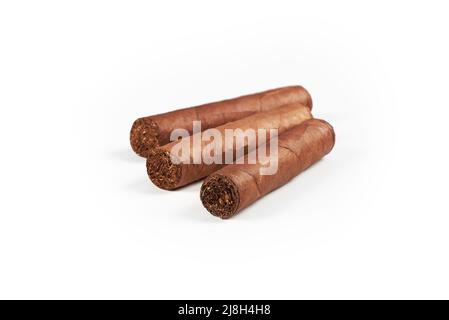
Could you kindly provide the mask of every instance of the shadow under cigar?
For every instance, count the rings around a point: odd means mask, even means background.
[[[218,222],[219,223],[223,221],[212,215],[202,206],[201,201],[198,201],[189,205],[183,206],[182,210],[177,213],[177,216],[186,220],[191,221],[196,221],[202,223],[207,223],[209,224]],[[198,192],[199,194],[199,189]]]
[[[125,188],[128,190],[130,190],[135,193],[146,194],[146,195],[153,194],[161,195],[165,194],[169,194],[169,192],[161,189],[153,185],[149,179],[145,179],[145,177],[142,179],[140,179],[126,185]]]
[[[177,189],[175,190],[182,191],[198,194],[200,193],[201,186],[204,180],[202,178],[201,180],[194,182],[186,186]]]
[[[125,148],[108,152],[111,157],[118,160],[130,163],[145,163],[146,159],[137,155],[132,151],[131,147],[130,147],[125,149]]]

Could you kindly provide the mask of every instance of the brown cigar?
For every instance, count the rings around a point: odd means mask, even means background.
[[[175,162],[172,157],[174,152],[171,152],[173,148],[179,148],[178,144],[182,144],[183,140],[174,142],[158,148],[147,158],[147,172],[152,182],[157,186],[163,189],[172,190],[203,178],[223,167],[223,164],[214,163],[210,164],[203,163],[197,164],[194,163],[194,155],[198,153],[198,149],[205,150],[217,141],[201,141],[199,145],[192,142],[197,138],[201,139],[201,132],[200,132],[184,139],[189,139],[190,150],[188,160],[181,163],[175,163],[181,161],[175,156]],[[293,104],[285,105],[278,108],[263,112],[211,129],[204,131],[218,130],[220,134],[221,145],[219,153],[221,159],[225,159],[226,153],[239,154],[243,154],[251,150],[246,139],[242,145],[237,146],[235,140],[226,149],[225,129],[233,129],[231,130],[239,129],[243,131],[250,129],[255,130],[255,135],[258,140],[266,137],[259,136],[259,131],[256,129],[278,129],[278,135],[312,117],[309,108],[298,103]]]
[[[178,110],[162,114],[140,118],[133,123],[130,134],[130,140],[133,150],[140,156],[147,157],[156,147],[164,145],[170,142],[170,134],[174,128],[182,128],[188,130],[192,135],[192,121],[201,121],[203,130],[216,127],[226,123],[238,120],[258,112],[269,110],[282,105],[298,102],[312,109],[312,100],[310,95],[302,86],[289,86],[227,100]]]
[[[278,171],[273,175],[260,175],[261,164],[232,164],[225,167],[208,177],[202,185],[200,195],[203,205],[211,214],[225,219],[230,217],[276,188],[280,187],[331,151],[335,142],[335,135],[332,126],[323,120],[310,119],[278,136]]]

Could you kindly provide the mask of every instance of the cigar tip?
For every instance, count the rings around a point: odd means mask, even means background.
[[[335,144],[336,137],[335,135],[335,131],[332,125],[326,121],[322,119],[319,119],[315,118],[308,121],[313,121],[318,122],[328,128],[329,131],[331,135],[332,139],[332,146],[331,146],[329,151],[332,150]]]
[[[313,109],[313,101],[312,97],[310,93],[307,89],[302,86],[298,85],[297,87],[301,90],[299,91],[305,95],[306,103],[305,101],[305,105],[311,110]]]
[[[203,206],[213,215],[225,219],[229,218],[237,212],[239,204],[239,194],[238,189],[231,179],[225,176],[217,174],[213,174],[203,184],[200,192],[200,196]]]
[[[143,157],[148,157],[151,152],[158,146],[158,127],[155,122],[148,118],[138,118],[133,124],[130,133],[130,141],[132,149],[139,155]]]
[[[173,190],[177,188],[181,177],[181,166],[172,162],[171,157],[169,152],[161,149],[156,149],[148,156],[146,166],[148,175],[153,184],[162,189],[167,190]]]

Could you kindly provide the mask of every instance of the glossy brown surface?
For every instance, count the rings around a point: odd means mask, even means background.
[[[187,129],[192,135],[192,121],[201,121],[202,129],[204,130],[222,125],[226,123],[238,120],[258,112],[267,111],[285,104],[296,103],[300,103],[312,109],[312,100],[310,95],[302,86],[288,86],[236,98],[178,110],[162,114],[140,118],[133,123],[130,134],[130,142],[133,149],[139,156],[147,157],[156,147],[164,145],[170,142],[170,134],[174,128],[178,128]]]
[[[223,167],[223,164],[207,164],[203,163],[199,164],[194,164],[192,155],[196,154],[198,147],[193,144],[194,134],[186,139],[190,139],[190,163],[182,163],[174,165],[170,163],[170,156],[171,150],[181,141],[176,141],[156,149],[154,153],[147,158],[147,172],[152,182],[157,186],[164,189],[172,190],[203,178]],[[226,152],[230,153],[230,149],[235,154],[237,150],[235,139],[232,147],[226,149],[225,140],[225,129],[239,129],[244,131],[248,129],[267,129],[277,129],[280,134],[312,117],[311,113],[309,108],[299,103],[293,103],[274,109],[256,114],[215,128],[221,133],[221,154],[223,159]],[[201,141],[201,150],[205,150],[213,142],[209,141]],[[240,150],[250,151],[246,140],[244,145],[240,147]],[[256,130],[256,137],[258,133]],[[195,135],[202,135],[200,133]]]
[[[200,194],[202,203],[211,214],[227,219],[256,201],[271,191],[283,185],[331,151],[335,142],[335,134],[331,125],[323,120],[311,119],[285,132],[279,136],[278,163],[278,172],[273,175],[260,175],[261,164],[234,164],[226,166],[208,177],[202,185]]]

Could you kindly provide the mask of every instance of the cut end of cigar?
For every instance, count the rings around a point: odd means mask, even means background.
[[[153,152],[155,148],[159,146],[158,139],[159,129],[156,123],[150,119],[139,118],[135,121],[132,126],[130,134],[130,142],[133,150],[139,155],[143,157],[147,157]]]
[[[147,158],[147,162],[146,166],[148,175],[151,181],[158,187],[162,189],[169,190],[176,189],[181,178],[181,164],[175,164],[171,161],[170,152],[163,150],[154,150],[151,155]]]
[[[234,183],[226,176],[216,174],[208,178],[202,186],[200,194],[201,200],[204,206],[210,213],[223,219],[229,218],[236,213],[239,205],[239,195],[238,190]]]

